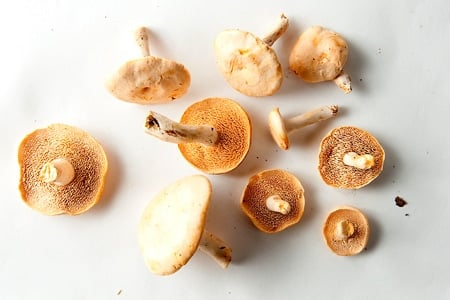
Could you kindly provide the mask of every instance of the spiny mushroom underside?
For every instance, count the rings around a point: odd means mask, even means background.
[[[26,136],[19,147],[18,157],[20,168],[20,181],[19,188],[23,201],[32,208],[44,214],[53,215],[64,213],[74,215],[85,212],[97,203],[103,191],[105,177],[108,165],[106,156],[101,145],[85,132],[79,129],[64,124],[55,124],[43,129],[39,129]],[[68,184],[61,186],[42,180],[42,168],[45,164],[59,158],[63,158],[69,160],[75,170],[75,176]]]
[[[190,85],[190,73],[182,64],[163,58],[148,56],[146,57],[130,61],[124,64],[106,83],[106,87],[113,95],[119,99],[129,102],[141,104],[150,104],[170,102],[183,96],[187,91]]]
[[[375,179],[382,172],[385,156],[383,148],[375,138],[367,132],[356,127],[344,126],[332,130],[322,141],[320,146],[319,161],[319,172],[325,182],[329,185],[340,188],[355,189],[363,187]],[[356,168],[345,164],[343,159],[345,154],[350,152],[354,152],[360,155],[368,154],[373,156],[374,164],[371,168],[365,169]]]

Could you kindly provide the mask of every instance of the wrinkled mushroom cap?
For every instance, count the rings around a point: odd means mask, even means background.
[[[170,102],[184,95],[187,91],[190,85],[190,74],[186,68],[182,64],[163,58],[151,56],[148,56],[127,62],[117,70],[117,71],[106,83],[106,88],[116,97],[124,101],[141,104],[150,104]]]
[[[177,271],[188,262],[198,248],[205,224],[207,212],[210,202],[212,190],[210,182],[205,176],[199,175],[194,175],[179,180],[173,183],[158,193],[145,209],[138,225],[138,239],[139,245],[145,260],[146,265],[151,272],[160,275],[168,275]]]
[[[343,68],[347,61],[348,55],[348,46],[346,42],[340,35],[336,33],[318,26],[309,27],[299,38],[290,53],[289,62],[290,69],[306,82],[320,82],[334,79],[342,72]]]
[[[26,136],[20,144],[18,152],[18,160],[20,168],[20,180],[19,189],[24,202],[32,208],[44,214],[53,215],[64,213],[74,215],[85,212],[97,203],[101,196],[103,191],[105,178],[108,166],[106,155],[101,145],[85,131],[68,125],[60,124],[54,124],[45,128],[36,130]],[[75,171],[75,177],[70,183],[64,186],[59,186],[40,180],[40,171],[44,164],[57,158],[64,158],[71,163]]]
[[[217,66],[225,79],[230,86],[241,93],[250,96],[268,96],[273,94],[278,91],[281,86],[283,79],[282,68],[276,54],[273,49],[251,33],[239,30],[225,30],[216,37],[214,46]]]
[[[186,143],[178,144],[179,149],[184,158],[195,167],[206,173],[213,174],[219,174],[228,172],[234,169],[243,161],[247,154],[250,147],[252,130],[250,120],[245,110],[236,102],[232,100],[223,98],[208,98],[193,104],[187,108],[182,117],[180,123],[192,125],[209,125],[215,128],[218,133],[218,140],[213,146],[209,146],[199,143]]]
[[[323,235],[326,243],[330,250],[336,254],[342,256],[351,256],[360,253],[366,246],[369,238],[370,230],[368,221],[365,215],[358,209],[351,207],[341,207],[331,212],[327,217],[323,226]],[[339,240],[335,234],[337,225],[342,221],[350,222],[353,226],[354,232],[352,236],[345,240]]]
[[[304,212],[305,200],[303,187],[298,179],[290,173],[283,170],[265,170],[251,177],[243,193],[241,200],[241,207],[243,211],[250,219],[255,226],[260,230],[267,233],[275,233],[283,230],[299,222]],[[282,199],[290,204],[291,210],[287,215],[269,210],[266,205],[266,199],[274,195],[279,195]]]
[[[286,150],[289,148],[290,144],[288,133],[284,120],[280,112],[278,107],[272,110],[269,114],[269,129],[272,136],[274,140],[281,149]]]
[[[380,174],[383,169],[385,154],[384,150],[375,137],[363,130],[352,126],[344,126],[333,129],[321,141],[319,153],[319,163],[318,168],[321,176],[325,183],[331,186],[349,189],[358,189],[368,184],[376,178]],[[369,154],[374,157],[374,166],[369,169],[360,169],[343,164],[343,159],[344,155],[349,152],[354,152],[360,155]]]

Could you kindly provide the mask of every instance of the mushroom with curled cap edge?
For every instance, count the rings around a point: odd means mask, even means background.
[[[260,230],[267,233],[277,233],[299,222],[303,214],[305,203],[304,190],[300,181],[293,175],[286,171],[277,169],[261,171],[251,177],[243,193],[240,204],[243,211],[250,219],[255,226]]]
[[[320,26],[314,26],[309,28],[301,34],[296,43],[291,51],[289,58],[289,68],[299,77],[305,81],[313,83],[333,80],[339,88],[347,94],[352,91],[350,76],[343,70],[348,58],[348,46],[344,38],[337,33],[324,28]]]
[[[261,39],[257,37],[252,33],[236,29],[225,30],[218,34],[215,40],[214,47],[217,67],[229,85],[239,92],[248,96],[253,96],[257,97],[273,95],[279,90],[283,81],[282,67],[275,52],[271,47],[274,43],[288,28],[288,18],[282,13],[275,28],[265,37]]]
[[[284,119],[281,114],[278,107],[273,109],[269,114],[269,126],[270,132],[274,140],[281,149],[286,150],[290,147],[289,135],[293,132],[306,126],[328,119],[337,115],[338,111],[338,105],[332,105],[330,106],[324,106],[307,112],[294,117],[288,119]]]
[[[148,30],[144,27],[140,27],[136,32],[136,39],[140,47],[144,57],[129,61],[120,67],[106,82],[106,88],[117,98],[125,101],[140,104],[147,104],[164,103],[172,101],[184,95],[187,91],[190,85],[190,74],[183,64],[167,59],[150,55],[148,40]]]
[[[63,124],[53,124],[45,128],[38,129],[29,134],[21,141],[18,152],[18,160],[20,167],[20,179],[19,188],[23,201],[33,209],[47,215],[67,214],[72,215],[80,214],[88,210],[98,202],[103,192],[108,165],[106,154],[100,144],[86,132],[78,128]]]
[[[319,152],[319,161],[318,168],[321,176],[325,183],[331,186],[349,189],[358,189],[368,184],[378,177],[383,168],[385,156],[384,150],[375,137],[366,131],[352,126],[343,126],[331,130],[321,141]]]
[[[370,229],[368,221],[365,215],[359,210],[355,208],[346,206],[335,209],[328,215],[323,226],[323,236],[327,245],[331,251],[340,256],[350,256],[358,254],[366,247],[370,233]]]
[[[145,209],[138,225],[138,240],[146,265],[151,272],[160,275],[168,275],[177,271],[187,263],[194,254],[198,248],[212,257],[221,267],[226,268],[231,261],[232,249],[219,238],[204,229],[208,210],[211,200],[212,188],[209,179],[202,175],[193,175],[181,179],[169,185],[155,196]]]
[[[150,112],[146,118],[145,127],[147,133],[167,142],[177,143],[180,151],[184,158],[192,165],[205,173],[214,174],[220,174],[229,172],[237,167],[245,158],[250,148],[252,128],[249,117],[245,110],[236,102],[230,99],[222,98],[208,98],[195,103],[188,107],[181,118],[180,123],[175,122],[155,112]]]

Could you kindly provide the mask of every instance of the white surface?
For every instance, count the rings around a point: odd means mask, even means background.
[[[212,299],[284,299],[301,297],[307,299],[424,299],[450,298],[449,178],[450,140],[445,132],[449,127],[450,101],[449,61],[450,45],[450,6],[447,1],[284,1],[220,1],[127,1],[32,1],[16,0],[2,6],[0,14],[1,57],[0,122],[4,137],[0,149],[2,190],[0,205],[0,299]],[[188,265],[172,276],[160,278],[146,270],[137,244],[136,227],[144,207],[157,192],[176,179],[199,172],[184,161],[175,145],[162,143],[142,132],[146,111],[153,109],[177,120],[189,104],[210,96],[230,97],[238,101],[249,111],[254,127],[253,145],[247,158],[238,169],[226,175],[208,176],[213,182],[214,193],[207,226],[233,246],[234,260],[228,270],[222,270],[203,253],[197,253]],[[98,205],[83,215],[47,217],[34,212],[21,201],[18,189],[17,145],[25,134],[55,122],[63,122],[87,130],[102,143],[109,157],[110,170],[104,196]],[[227,86],[215,67],[212,45],[215,35],[223,29],[239,28],[263,35],[282,11],[290,18],[291,27],[274,46],[283,63],[286,78],[281,90],[275,96],[259,99],[244,97]],[[187,96],[168,105],[140,106],[118,101],[105,91],[103,82],[120,64],[141,54],[132,37],[133,30],[142,24],[152,29],[151,50],[154,54],[183,62],[191,72],[192,84]],[[318,174],[316,156],[319,142],[328,131],[339,125],[354,125],[367,130],[377,137],[386,150],[385,171],[371,185],[356,191],[334,189],[325,185]],[[277,235],[267,235],[256,230],[239,209],[240,196],[249,176],[266,168],[284,168],[298,176],[306,190],[306,211],[300,223]],[[353,94],[345,95],[331,83],[310,85],[298,80],[286,67],[288,53],[298,35],[307,27],[318,23],[341,33],[350,43],[350,56],[347,69],[354,79]],[[328,212],[340,205],[353,205],[363,210],[369,217],[372,233],[367,251],[356,257],[338,257],[330,252],[322,239],[321,226]],[[293,148],[286,152],[278,149],[269,135],[266,123],[268,112],[277,105],[287,117],[326,104],[339,104],[343,113],[335,119],[299,132],[292,139]],[[399,195],[409,202],[404,208],[397,207],[393,201]]]

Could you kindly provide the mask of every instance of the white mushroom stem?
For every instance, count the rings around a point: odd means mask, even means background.
[[[270,33],[269,33],[262,39],[264,43],[265,43],[269,46],[272,46],[278,38],[282,36],[287,29],[289,24],[288,18],[283,14],[281,14],[277,24]]]
[[[285,120],[284,121],[287,133],[289,134],[294,131],[309,125],[328,119],[337,115],[338,111],[338,105],[332,105],[330,106],[324,106]]]
[[[334,80],[335,84],[343,91],[347,94],[351,93],[352,89],[351,83],[351,79],[350,75],[343,70],[342,71]]]
[[[281,198],[279,195],[272,195],[266,199],[266,207],[271,211],[280,213],[284,215],[288,214],[291,210],[291,207],[289,203]]]
[[[352,223],[347,220],[343,220],[336,224],[335,233],[335,237],[336,239],[341,241],[345,241],[349,238],[354,235],[355,229],[353,223]]]
[[[375,163],[373,155],[367,154],[360,155],[354,152],[349,152],[345,154],[343,158],[343,163],[348,166],[351,166],[356,168],[365,170],[373,167]]]
[[[218,133],[214,127],[207,125],[189,125],[177,123],[162,115],[151,111],[148,115],[145,123],[146,133],[147,133],[164,141],[180,144],[178,143],[201,143],[210,146],[214,145],[218,138]]]
[[[141,50],[141,52],[144,57],[146,56],[150,56],[149,41],[149,36],[148,29],[144,27],[139,27],[135,32],[135,38],[138,45]]]
[[[230,247],[222,240],[206,230],[204,230],[199,245],[199,249],[207,254],[211,257],[223,268],[227,268],[231,261],[232,257],[231,255],[232,251]]]
[[[63,158],[57,158],[43,165],[40,172],[40,179],[47,183],[52,183],[58,186],[64,186],[70,183],[74,179],[75,175],[75,171],[73,166],[67,159]]]

